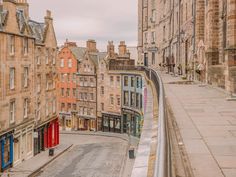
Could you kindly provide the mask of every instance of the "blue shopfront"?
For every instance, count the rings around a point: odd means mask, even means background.
[[[12,167],[13,161],[13,134],[11,133],[7,133],[9,134],[2,135],[0,138],[1,157],[0,159],[1,171],[2,172],[7,169],[7,168]]]

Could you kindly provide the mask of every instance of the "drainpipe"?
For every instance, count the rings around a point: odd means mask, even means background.
[[[178,9],[179,7],[178,18],[178,60],[179,64],[181,64],[182,65],[180,57],[180,49],[181,51],[180,47],[181,49],[180,44],[181,46],[180,37],[180,8],[181,0],[179,0],[179,2],[178,7],[179,5]]]
[[[193,55],[194,69],[194,75],[193,73],[194,77],[193,80],[196,80],[196,71],[195,73],[196,67],[195,62],[195,58],[194,54],[195,56],[196,46],[196,0],[193,0],[193,26],[194,24],[193,29]]]

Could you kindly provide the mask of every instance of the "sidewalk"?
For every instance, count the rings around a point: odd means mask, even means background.
[[[228,101],[225,99],[229,96],[223,92],[210,86],[200,87],[199,84],[192,84],[188,85],[184,84],[169,84],[170,82],[183,81],[182,79],[162,73],[161,74],[164,84],[167,102],[170,106],[182,137],[183,145],[185,148],[195,177],[236,177],[236,101]],[[179,142],[179,146],[181,146],[182,142]]]
[[[59,156],[68,149],[71,145],[60,145],[56,147],[54,151],[54,156],[49,156],[49,150],[47,150],[27,160],[12,168],[2,174],[1,177],[8,177],[8,175],[11,177],[28,177],[29,175],[37,170],[43,166],[47,164],[52,160],[58,157]]]

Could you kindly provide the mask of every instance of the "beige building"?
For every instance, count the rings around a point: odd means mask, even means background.
[[[96,42],[93,40],[88,40],[87,43],[86,50],[83,56],[83,58],[79,59],[77,78],[77,100],[78,114],[78,118],[77,129],[80,130],[88,130],[93,131],[97,130],[97,79],[98,65],[100,58],[103,58],[104,53],[99,53],[99,52],[96,47]]]
[[[107,56],[100,60],[99,62],[98,77],[97,75],[98,81],[97,91],[98,97],[98,110],[97,114],[98,118],[98,130],[110,132],[115,132],[122,133],[122,111],[121,109],[122,105],[121,101],[122,99],[122,95],[121,78],[122,76],[120,71],[124,70],[128,71],[129,70],[133,70],[135,65],[135,60],[130,59],[130,54],[124,41],[121,41],[118,49],[119,53],[115,53],[115,47],[112,41],[109,40],[107,48]]]
[[[235,16],[235,6],[236,2],[233,0],[195,0],[139,0],[138,8],[139,10],[138,43],[139,63],[151,67],[159,67],[160,65],[165,65],[166,71],[173,72],[183,75],[188,79],[193,80],[200,80],[207,83],[218,86],[225,89],[229,92],[236,93],[235,84],[235,60],[236,30],[235,25],[236,21]],[[156,31],[155,42],[156,52],[154,57],[152,45],[150,44],[154,43],[152,32]],[[152,23],[154,18],[156,23]],[[156,61],[152,62],[155,57]]]
[[[35,144],[39,137],[35,130],[42,122],[48,123],[47,128],[51,131],[50,126],[56,130],[56,124],[50,124],[50,121],[56,119],[57,112],[54,106],[56,103],[56,94],[53,80],[56,78],[56,65],[55,61],[57,46],[52,24],[52,20],[50,12],[48,10],[44,23],[40,23],[30,20],[29,15],[29,6],[26,0],[5,0],[0,2],[0,12],[1,16],[0,31],[0,102],[0,143],[3,148],[0,155],[1,157],[1,171],[3,171],[10,166],[15,165],[33,156],[35,152]],[[43,143],[44,148],[57,143],[54,136],[52,140],[47,139],[48,144]],[[40,117],[37,107],[39,101],[40,103]],[[38,85],[38,75],[40,75],[40,85]],[[49,134],[52,132],[46,132]],[[39,59],[41,59],[39,64]]]

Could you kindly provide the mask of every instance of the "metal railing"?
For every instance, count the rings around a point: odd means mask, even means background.
[[[158,137],[155,164],[154,173],[154,177],[171,177],[173,176],[172,169],[173,171],[172,164],[172,155],[170,138],[168,128],[167,111],[165,103],[165,96],[163,83],[161,78],[157,72],[153,69],[145,67],[143,67],[140,69],[145,71],[146,75],[153,83],[155,87],[158,98],[158,108],[159,112],[158,121]]]

